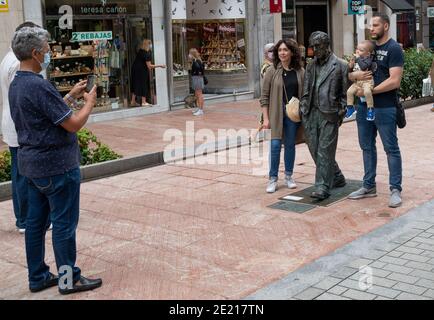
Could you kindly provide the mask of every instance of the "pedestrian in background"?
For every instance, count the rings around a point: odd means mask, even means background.
[[[430,71],[431,83],[431,84],[434,91],[434,59],[433,59]],[[434,103],[431,109],[432,112],[434,112]]]
[[[44,79],[39,73],[49,65],[51,54],[48,42],[48,31],[37,27],[24,27],[15,33],[12,42],[12,49],[16,57],[20,62],[20,68],[10,86],[9,93],[10,111],[17,133],[19,147],[18,154],[18,165],[20,173],[26,177],[28,189],[28,211],[26,220],[25,243],[29,280],[29,288],[31,292],[37,292],[59,284],[59,293],[64,294],[95,289],[103,284],[101,279],[90,280],[81,275],[81,271],[76,265],[76,230],[79,218],[80,184],[80,154],[76,132],[84,126],[96,102],[96,86],[88,93],[83,93],[85,82],[81,87],[81,91],[69,99],[78,98],[82,93],[85,103],[75,115],[65,102],[60,94],[50,82]],[[45,244],[46,224],[50,216],[53,224],[52,240],[58,276],[51,273],[45,262]]]
[[[303,90],[304,74],[304,70],[301,66],[301,59],[298,46],[295,40],[290,39],[277,42],[273,50],[273,65],[269,67],[265,74],[260,102],[264,119],[264,129],[271,129],[270,160],[269,181],[266,190],[269,194],[277,191],[278,172],[279,170],[282,141],[284,145],[285,185],[291,189],[298,187],[292,177],[295,159],[295,146],[297,130],[301,124],[290,120],[286,114],[285,107],[292,97],[300,98]]]
[[[196,48],[191,48],[189,51],[189,60],[191,63],[192,87],[195,93],[197,108],[193,113],[196,117],[204,114],[203,107],[204,109],[204,100],[203,91],[205,84],[204,78],[204,74],[205,68],[198,51]]]
[[[151,106],[151,100],[150,83],[151,79],[150,75],[152,70],[156,68],[165,68],[165,65],[156,65],[152,64],[152,45],[151,40],[145,39],[142,43],[141,47],[137,53],[131,69],[131,89],[132,95],[131,102],[131,106],[136,107],[136,96],[141,97],[141,104],[145,106]]]

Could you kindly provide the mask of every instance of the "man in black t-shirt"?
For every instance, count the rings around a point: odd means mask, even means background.
[[[375,85],[373,91],[374,105],[376,112],[375,121],[366,121],[367,107],[365,102],[358,105],[357,120],[359,143],[363,152],[364,170],[363,187],[349,195],[350,200],[376,196],[376,185],[375,181],[377,160],[376,141],[377,131],[381,138],[387,157],[389,172],[389,181],[391,194],[389,203],[389,207],[399,207],[402,203],[401,196],[402,186],[402,164],[401,155],[398,143],[396,119],[398,100],[398,90],[400,86],[403,70],[404,59],[402,50],[398,43],[389,37],[390,20],[388,16],[377,12],[371,20],[370,34],[372,39],[376,41],[376,55],[377,69],[373,76]],[[349,75],[350,81],[369,80],[372,76],[372,71],[357,71]],[[364,95],[363,90],[359,90],[357,94],[360,98]]]

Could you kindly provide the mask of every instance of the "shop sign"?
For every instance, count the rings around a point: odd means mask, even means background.
[[[8,0],[0,0],[0,12],[7,12],[9,11]]]
[[[89,41],[100,40],[112,40],[112,31],[103,31],[99,32],[73,32],[72,35],[71,42]]]
[[[215,29],[214,28],[210,28],[205,26],[203,28],[204,31],[211,32],[215,32]]]
[[[427,10],[427,17],[430,18],[434,18],[434,7],[428,7]]]
[[[244,38],[239,40],[238,39],[237,44],[238,48],[241,48],[245,46],[245,42]]]
[[[282,0],[270,0],[270,13],[282,13]]]
[[[348,15],[351,15],[364,14],[364,0],[348,0]]]
[[[226,32],[236,32],[236,29],[234,27],[224,26],[220,25],[219,27],[219,31]]]

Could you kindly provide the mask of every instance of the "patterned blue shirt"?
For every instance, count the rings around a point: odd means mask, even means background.
[[[16,127],[20,147],[18,151],[18,165],[20,174],[29,178],[40,178],[62,174],[80,166],[80,156],[77,135],[64,129],[60,124],[72,115],[72,110],[68,107],[59,93],[51,83],[38,74],[26,71],[18,71],[10,86],[9,96],[11,115]]]

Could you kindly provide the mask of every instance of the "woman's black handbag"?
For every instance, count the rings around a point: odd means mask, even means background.
[[[203,77],[204,85],[207,85],[208,84],[208,80],[206,76],[204,75]]]
[[[399,100],[399,97],[397,100],[396,120],[396,121],[398,128],[402,129],[403,128],[406,126],[406,118],[404,108],[402,104]]]

